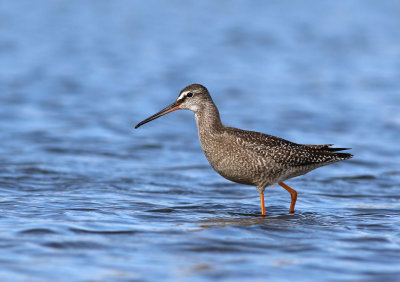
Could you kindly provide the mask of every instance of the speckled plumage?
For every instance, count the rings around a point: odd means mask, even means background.
[[[292,194],[292,211],[298,194],[288,186],[280,184],[285,180],[302,175],[316,168],[353,157],[347,153],[335,153],[345,148],[332,148],[328,145],[307,145],[297,144],[274,136],[252,131],[247,131],[231,127],[224,126],[221,121],[219,113],[208,91],[203,85],[193,84],[184,88],[180,93],[175,103],[158,113],[138,124],[136,128],[145,123],[173,110],[180,109],[192,110],[195,114],[200,142],[206,157],[213,168],[223,177],[237,183],[256,186],[261,196],[266,187],[278,183]],[[296,194],[293,204],[293,192]]]

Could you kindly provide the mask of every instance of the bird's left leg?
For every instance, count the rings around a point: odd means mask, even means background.
[[[264,215],[266,214],[265,207],[264,198],[264,194],[265,193],[261,192],[258,194],[260,195],[261,207],[261,214]]]

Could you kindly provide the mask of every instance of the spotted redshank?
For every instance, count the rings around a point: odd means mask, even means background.
[[[183,89],[174,103],[139,123],[134,127],[136,128],[159,117],[179,109],[190,110],[194,112],[198,130],[198,134],[204,154],[215,171],[228,180],[243,184],[256,186],[260,196],[261,206],[261,214],[265,216],[264,190],[270,185],[279,184],[291,194],[291,203],[289,212],[293,214],[298,192],[282,182],[288,179],[305,174],[319,167],[352,158],[352,154],[344,153],[335,153],[337,151],[345,150],[349,148],[331,148],[332,144],[322,145],[309,145],[297,144],[274,136],[252,131],[247,131],[223,125],[220,118],[219,112],[206,87],[199,84],[192,84]]]

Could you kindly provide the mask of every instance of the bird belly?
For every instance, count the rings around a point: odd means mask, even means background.
[[[238,183],[247,185],[262,186],[268,176],[268,165],[256,161],[247,154],[244,153],[233,156],[227,152],[221,150],[218,154],[212,153],[204,152],[209,162],[215,171],[225,178],[231,181]]]

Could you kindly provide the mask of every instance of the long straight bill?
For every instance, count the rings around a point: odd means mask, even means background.
[[[176,102],[175,102],[173,103],[159,112],[142,121],[135,126],[135,130],[136,129],[142,125],[160,117],[164,115],[179,109],[181,105]]]

